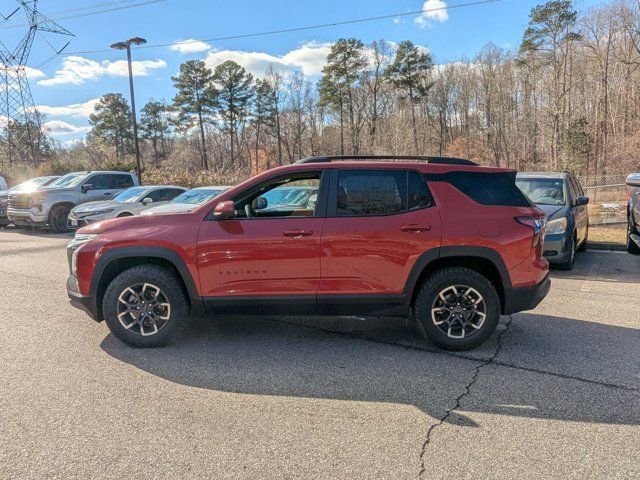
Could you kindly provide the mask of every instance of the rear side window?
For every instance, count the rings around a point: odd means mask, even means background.
[[[425,174],[427,181],[444,182],[449,183],[476,202],[483,205],[494,206],[504,206],[527,207],[533,206],[531,202],[516,185],[515,181],[516,175],[510,172],[503,173],[457,172],[451,172],[444,174]]]
[[[109,175],[110,179],[110,184],[111,184],[109,188],[116,189],[123,189],[128,188],[134,186],[133,180],[130,175],[118,174]]]
[[[379,170],[345,170],[339,172],[339,176],[336,207],[336,216],[370,216],[395,214],[427,207],[431,205],[431,198],[426,184],[422,176],[416,172],[396,170],[391,171]]]

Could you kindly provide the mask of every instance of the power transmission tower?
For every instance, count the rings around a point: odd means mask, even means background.
[[[43,32],[70,36],[74,35],[38,11],[38,0],[17,0],[19,6],[7,16],[0,14],[4,19],[0,24],[5,23],[21,10],[26,14],[28,31],[14,49],[10,49],[0,39],[0,75],[1,79],[0,102],[0,125],[4,125],[2,142],[9,167],[17,160],[23,161],[28,160],[35,166],[38,162],[44,136],[39,114],[36,110],[31,93],[28,81],[27,63],[36,34]],[[61,49],[56,49],[45,39],[46,43],[54,50],[55,55],[60,54],[69,43],[68,41]]]

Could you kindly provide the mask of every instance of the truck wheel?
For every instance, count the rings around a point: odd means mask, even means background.
[[[181,283],[172,272],[162,267],[151,265],[144,265],[131,268],[119,274],[108,286],[103,299],[103,315],[110,330],[114,335],[127,344],[134,347],[153,347],[165,345],[185,327],[189,316],[189,304]]]
[[[640,246],[637,245],[631,237],[633,235],[639,235],[639,233],[635,226],[633,217],[630,215],[628,218],[627,241],[627,252],[631,254],[638,255],[640,254]]]
[[[68,231],[68,217],[71,210],[71,207],[63,205],[59,205],[52,208],[49,214],[49,218],[48,222],[51,230],[56,233],[62,233]]]
[[[419,332],[438,346],[446,350],[467,350],[477,347],[490,338],[497,326],[501,312],[501,303],[495,288],[487,278],[473,270],[461,267],[450,267],[435,272],[422,283],[414,304],[414,317]]]

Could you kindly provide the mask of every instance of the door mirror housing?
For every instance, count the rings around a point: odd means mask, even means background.
[[[229,219],[235,217],[235,207],[233,201],[224,201],[217,204],[214,210],[214,214],[215,218],[220,219]]]
[[[256,198],[255,198],[252,203],[252,208],[255,210],[262,210],[268,207],[268,203],[267,199],[261,196]]]
[[[82,193],[86,193],[91,190],[94,190],[94,185],[92,184],[83,184],[81,188]]]
[[[146,205],[153,203],[153,199],[149,197],[147,197],[142,200],[142,202],[145,206]]]
[[[577,196],[575,200],[575,205],[578,206],[583,206],[588,205],[590,201],[589,197],[583,196]]]
[[[632,174],[627,177],[626,182],[627,185],[633,187],[640,187],[640,173],[635,173],[637,174]]]

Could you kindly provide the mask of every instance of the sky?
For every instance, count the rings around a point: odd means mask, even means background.
[[[47,132],[63,145],[70,145],[85,135],[89,128],[88,118],[98,98],[108,92],[122,93],[129,100],[126,53],[109,49],[109,44],[136,36],[148,39],[148,45],[168,44],[186,40],[200,40],[417,11],[423,11],[420,15],[394,16],[382,20],[247,38],[192,42],[154,48],[133,50],[136,99],[138,111],[150,98],[171,100],[175,93],[171,77],[177,73],[181,62],[201,58],[212,68],[228,59],[234,60],[259,77],[271,63],[286,71],[299,69],[309,76],[319,75],[332,42],[342,37],[356,37],[367,43],[380,39],[397,42],[408,39],[429,49],[438,64],[471,57],[488,42],[507,48],[517,47],[527,24],[529,11],[543,0],[503,0],[481,5],[454,8],[471,0],[324,0],[317,2],[298,0],[238,0],[232,1],[208,0],[39,0],[39,10],[72,33],[73,37],[44,33],[37,35],[27,64],[34,103],[45,116]],[[0,41],[12,51],[26,32],[24,12],[19,11],[0,27]],[[0,0],[0,13],[7,16],[20,5],[13,0]],[[601,0],[576,0],[576,7],[581,10],[599,4]],[[70,41],[61,56],[54,53]]]

